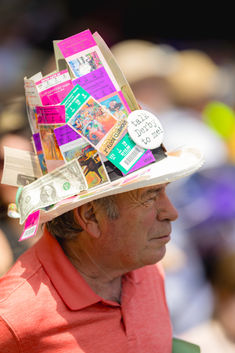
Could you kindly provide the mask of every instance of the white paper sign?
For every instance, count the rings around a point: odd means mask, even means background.
[[[160,146],[163,140],[164,131],[160,122],[158,118],[153,114],[145,110],[135,110],[129,114],[128,119],[128,132],[132,140],[138,145],[143,148],[148,149],[154,149]]]

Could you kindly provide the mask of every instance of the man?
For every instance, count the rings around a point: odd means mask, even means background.
[[[129,123],[124,135],[111,152],[116,164],[112,166],[109,179],[99,188],[89,188],[76,159],[56,169],[23,188],[17,195],[18,210],[21,221],[25,223],[25,233],[35,232],[36,224],[29,221],[44,223],[44,233],[37,243],[21,256],[9,272],[0,281],[0,353],[30,353],[111,353],[172,353],[172,329],[164,291],[164,276],[159,262],[164,256],[171,231],[171,222],[177,218],[177,212],[166,196],[166,188],[169,182],[192,173],[203,164],[203,156],[197,150],[185,147],[168,152],[156,135],[156,127],[161,125],[155,117],[151,132],[147,128],[151,145],[141,148],[141,141],[131,141],[131,125]],[[144,112],[144,119],[140,119],[143,112],[139,111],[130,91],[126,85],[122,90],[130,94],[129,102],[138,125],[154,118]],[[53,186],[56,191],[55,199],[49,205],[40,196],[41,188],[48,185]],[[118,130],[114,129],[111,142],[115,141]],[[115,173],[116,165],[127,173]],[[147,160],[148,147],[152,150],[150,161]],[[138,164],[138,169],[130,171]],[[87,114],[85,110],[81,119]],[[130,123],[130,113],[127,119]],[[27,196],[30,201],[26,204]]]
[[[34,247],[27,252],[2,281],[0,288],[1,305],[0,340],[0,353],[9,352],[125,352],[131,351],[140,352],[171,352],[172,334],[168,311],[165,301],[163,275],[160,266],[153,265],[164,257],[166,243],[170,240],[171,222],[177,218],[177,213],[166,195],[166,184],[143,188],[89,202],[52,220],[46,224],[43,236]],[[55,239],[59,239],[59,245]],[[55,236],[50,234],[47,229]]]

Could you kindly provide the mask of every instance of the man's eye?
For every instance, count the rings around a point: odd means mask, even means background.
[[[145,206],[148,206],[154,202],[156,201],[157,197],[158,196],[154,196],[150,198],[149,198],[143,202],[144,207]]]

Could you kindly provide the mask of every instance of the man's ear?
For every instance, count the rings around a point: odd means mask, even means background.
[[[73,210],[74,214],[74,217],[77,223],[79,223],[82,228],[88,233],[93,236],[93,237],[98,238],[101,234],[99,225],[97,221],[92,202],[89,202]]]

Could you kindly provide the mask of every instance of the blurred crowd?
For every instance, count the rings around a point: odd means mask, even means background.
[[[161,121],[165,132],[164,145],[168,151],[185,144],[201,149],[205,157],[205,163],[197,173],[169,185],[169,195],[179,212],[179,219],[173,224],[172,239],[168,246],[167,254],[163,262],[165,269],[167,298],[172,321],[174,334],[201,345],[202,353],[207,351],[220,352],[234,352],[235,345],[235,167],[235,63],[229,58],[220,62],[202,50],[192,47],[182,50],[166,43],[157,43],[141,39],[119,40],[111,46],[111,50],[128,81],[141,107],[154,113]],[[23,91],[23,76],[33,74],[43,69],[43,74],[48,74],[56,68],[53,59],[46,51],[30,50],[30,43],[24,40],[24,33],[6,32],[0,43],[0,159],[1,163],[0,178],[3,170],[3,145],[32,151]],[[18,242],[23,227],[18,224],[18,220],[7,216],[8,204],[15,201],[16,187],[0,184],[0,276],[4,274],[19,256],[39,238]],[[13,50],[16,44],[23,55],[15,61]],[[78,27],[74,28],[74,34],[83,29]],[[59,11],[54,21],[59,21]],[[41,33],[46,37],[49,31]]]
[[[168,246],[167,254],[163,260],[166,276],[166,293],[175,335],[200,345],[203,353],[208,351],[219,352],[232,352],[235,348],[235,277],[233,272],[235,268],[235,146],[235,101],[230,98],[234,95],[234,71],[229,72],[227,65],[219,65],[206,52],[193,48],[179,50],[164,43],[156,44],[147,40],[124,40],[112,46],[112,51],[128,80],[141,107],[151,111],[159,117],[165,130],[164,144],[168,151],[185,144],[200,149],[205,157],[205,163],[197,173],[169,185],[169,195],[179,212],[179,218],[173,225],[172,239]]]

